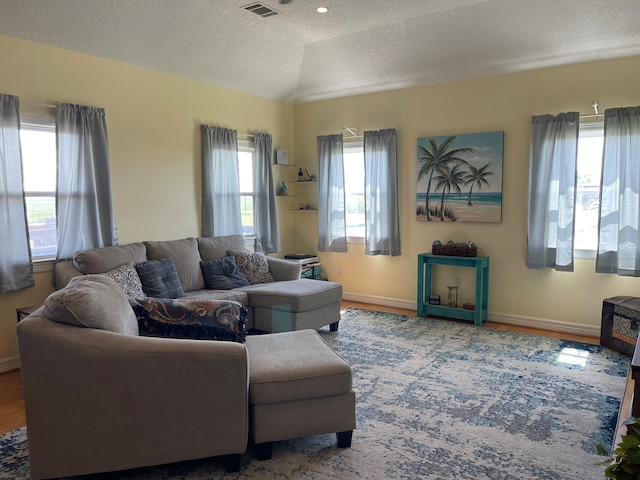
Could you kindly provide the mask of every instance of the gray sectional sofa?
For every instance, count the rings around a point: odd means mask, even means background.
[[[51,294],[41,308],[17,324],[17,336],[25,404],[31,478],[35,480],[107,472],[215,456],[224,456],[227,471],[238,471],[251,435],[259,460],[271,457],[271,442],[296,437],[336,432],[338,447],[349,447],[355,423],[355,395],[351,387],[351,366],[325,343],[317,331],[311,329],[237,338],[231,341],[144,336],[129,299],[115,280],[99,274],[74,277],[67,286]],[[198,301],[194,304],[219,304],[221,309],[236,310],[236,319],[245,318],[246,308],[235,301]],[[223,324],[229,326],[228,317],[222,317]]]
[[[148,261],[169,258],[173,260],[183,291],[183,298],[201,298],[236,301],[246,306],[248,311],[247,329],[255,329],[268,332],[277,332],[307,329],[316,329],[329,324],[332,330],[337,330],[340,317],[340,303],[342,296],[342,287],[339,283],[300,279],[300,266],[292,262],[267,256],[268,273],[275,280],[267,283],[258,283],[226,290],[207,288],[200,263],[227,257],[229,251],[246,252],[244,236],[238,235],[232,236],[189,238],[167,241],[147,241],[102,248],[80,251],[75,254],[73,260],[58,262],[55,267],[55,282],[57,290],[64,287],[73,277],[85,274],[101,274],[115,270],[126,264],[133,265]]]
[[[244,250],[244,239],[240,236],[137,243],[78,252],[73,261],[58,262],[54,278],[59,289],[47,298],[43,306],[16,325],[26,413],[31,479],[39,479],[107,472],[215,456],[224,456],[227,471],[237,471],[251,437],[258,459],[270,458],[272,442],[301,436],[336,433],[338,447],[349,447],[356,422],[350,365],[327,345],[314,328],[339,321],[340,284],[299,278],[300,268],[295,264],[269,257],[268,270],[274,281],[225,290],[207,290],[199,262],[227,256],[228,250]],[[279,328],[287,332],[203,340],[147,335],[142,328],[133,297],[128,296],[126,272],[122,267],[171,257],[184,295],[178,301],[195,304],[200,312],[204,304],[225,310],[225,315],[216,317],[227,331],[234,330],[233,320],[273,332]],[[165,299],[147,297],[147,301],[171,303]]]

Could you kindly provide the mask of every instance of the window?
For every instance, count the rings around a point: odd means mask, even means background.
[[[602,159],[604,140],[604,124],[601,120],[596,122],[581,122],[579,132],[577,168],[577,175],[574,248],[577,257],[588,258],[595,258],[598,242],[599,200]]]
[[[356,142],[344,143],[343,148],[344,175],[345,181],[345,202],[346,228],[348,241],[354,243],[363,243],[365,235],[365,179],[364,156],[363,142]]]
[[[255,196],[253,168],[253,159],[255,150],[253,142],[238,141],[238,162],[240,186],[241,215],[242,219],[242,228],[244,236],[255,236],[255,226],[254,207],[256,200]]]
[[[23,170],[23,186],[26,202],[27,217],[32,255],[34,260],[46,260],[55,258],[57,244],[56,225],[56,150],[55,117],[47,115],[38,115],[21,113],[21,127],[20,134]]]

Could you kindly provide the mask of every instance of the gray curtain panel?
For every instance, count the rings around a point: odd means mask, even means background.
[[[272,154],[272,136],[268,134],[254,134],[255,153],[254,158],[254,177],[253,181],[255,197],[254,210],[255,217],[256,245],[256,250],[266,253],[272,253],[279,252],[281,248],[280,241],[276,200],[271,162]]]
[[[640,106],[605,110],[604,131],[604,146],[600,201],[599,239],[596,260],[596,273],[613,273],[623,276],[640,276],[640,115]]]
[[[20,150],[20,131],[19,100],[16,96],[0,94],[0,293],[15,291],[34,286],[32,260],[29,245],[29,237],[23,188],[21,148]]]
[[[71,258],[76,251],[86,249],[117,245],[118,241],[112,202],[110,167],[107,129],[104,109],[77,105],[57,103],[55,109],[58,172],[56,197],[57,219],[57,260]]]
[[[558,116],[544,115],[532,117],[529,188],[528,239],[527,267],[532,269],[553,268],[559,271],[574,271],[574,251],[573,246],[575,209],[577,152],[579,128],[579,112],[560,113]]]
[[[401,248],[399,224],[398,191],[397,158],[397,135],[395,129],[388,129],[377,131],[364,131],[365,190],[365,209],[366,223],[365,254],[370,255],[383,255],[396,256],[401,254]]]
[[[342,135],[317,136],[318,160],[318,221],[319,231],[318,250],[322,252],[347,252],[345,200],[343,154],[343,139]]]
[[[238,159],[237,130],[201,125],[202,148],[202,224],[201,228],[202,236],[210,236],[243,235],[242,226]]]

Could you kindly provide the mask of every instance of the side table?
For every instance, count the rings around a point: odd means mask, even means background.
[[[40,306],[29,306],[27,307],[20,307],[16,309],[17,315],[17,322],[21,322],[20,321],[36,311],[36,310],[40,308]]]
[[[429,253],[418,254],[418,269],[417,316],[421,317],[428,314],[473,321],[475,326],[479,326],[487,320],[488,304],[489,264],[489,257],[467,257],[436,255]],[[446,305],[437,305],[429,304],[429,296],[431,292],[432,264],[468,267],[476,268],[475,310],[468,310],[458,307],[450,307]]]

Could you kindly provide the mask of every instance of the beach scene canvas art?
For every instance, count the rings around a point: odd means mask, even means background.
[[[417,138],[417,171],[416,216],[417,221],[433,222],[459,222],[500,223],[502,218],[502,178],[504,131]]]

